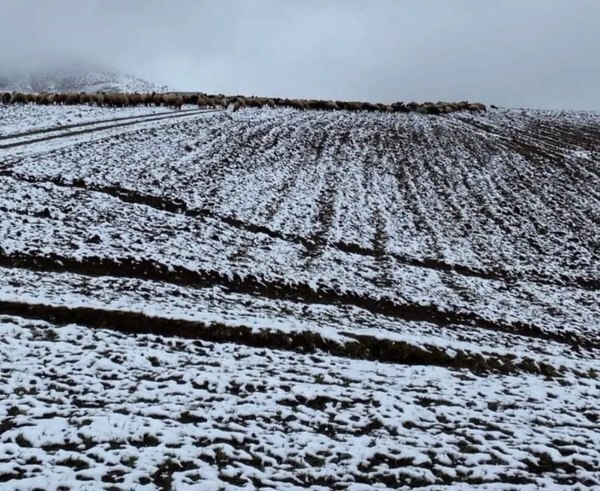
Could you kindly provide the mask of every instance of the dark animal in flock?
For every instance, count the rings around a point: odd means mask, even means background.
[[[200,94],[196,93],[197,94],[187,94],[183,96],[183,103],[187,105],[197,103],[198,97],[199,99]]]
[[[156,94],[156,92],[152,98],[152,101],[155,106],[159,106],[162,105],[163,101],[163,95],[161,94]]]
[[[201,108],[207,107],[208,99],[206,98],[202,95],[198,95],[196,99],[196,103],[200,109]]]
[[[89,94],[84,93],[86,92],[81,92],[79,96],[79,103],[82,104],[90,104],[92,101],[92,99]]]
[[[21,93],[16,93],[13,97],[13,102],[21,104],[26,104],[31,101],[29,101],[27,94]]]
[[[241,95],[227,96],[223,94],[189,93],[182,94],[174,93],[163,94],[154,92],[142,94],[138,93],[107,93],[101,92],[93,94],[82,93],[37,93],[5,92],[0,94],[0,103],[5,104],[74,105],[80,104],[119,108],[134,106],[162,106],[180,110],[184,104],[194,104],[201,108],[218,108],[225,109],[229,107],[234,111],[250,108],[259,109],[263,108],[286,107],[302,111],[360,111],[394,113],[407,113],[412,112],[427,115],[442,115],[458,111],[486,111],[487,107],[483,103],[465,101],[455,102],[425,102],[420,104],[415,102],[397,102],[386,104],[355,101],[273,98],[253,96],[248,97]]]
[[[175,109],[180,110],[184,102],[183,96],[172,94],[168,95],[163,96],[163,105],[167,106],[172,107]]]
[[[79,94],[75,94],[71,93],[72,94],[67,94],[66,101],[65,99],[65,104],[70,105],[74,105],[79,104],[80,99]]]
[[[129,104],[133,106],[137,106],[142,104],[142,97],[139,93],[135,92],[135,93],[129,95]]]

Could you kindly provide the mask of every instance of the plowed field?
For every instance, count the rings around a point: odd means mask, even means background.
[[[0,108],[6,124],[0,131],[0,485],[9,489],[240,489],[350,489],[431,487],[600,486],[600,113],[509,110],[446,115],[304,112],[288,109],[166,113],[93,110],[74,116],[75,108],[31,108]]]

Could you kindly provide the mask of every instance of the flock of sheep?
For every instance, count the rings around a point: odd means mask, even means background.
[[[128,93],[102,93],[88,94],[84,92],[78,93],[12,93],[6,92],[1,95],[0,102],[4,104],[27,104],[50,105],[94,105],[106,107],[127,107],[143,105],[151,105],[172,107],[180,110],[184,102],[182,95],[172,94],[158,94],[154,93],[150,94]]]
[[[414,112],[425,114],[444,114],[462,110],[475,111],[485,111],[487,107],[483,104],[465,101],[459,102],[426,102],[421,104],[413,102],[408,103],[398,102],[391,104],[380,104],[364,102],[316,100],[235,96],[213,95],[201,93],[187,94],[169,93],[165,94],[159,93],[102,93],[88,94],[84,92],[80,93],[15,93],[5,92],[0,95],[0,103],[7,104],[73,105],[81,104],[94,105],[107,107],[154,106],[162,106],[180,109],[185,104],[192,104],[202,108],[224,109],[230,107],[235,111],[245,108],[280,107],[289,107],[301,110],[337,110],[360,111],[395,112],[405,113]]]

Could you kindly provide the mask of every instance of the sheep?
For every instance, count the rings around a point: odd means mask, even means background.
[[[297,99],[293,99],[295,100],[290,100],[289,105],[293,108],[300,110],[305,110],[305,106],[302,101],[301,101]]]
[[[202,97],[204,97],[205,107],[210,108],[217,108],[219,105],[220,101],[216,96],[206,95]]]
[[[143,99],[142,105],[143,104],[148,107],[153,105],[154,97],[157,94],[154,92],[150,93],[146,93]]]
[[[197,101],[200,94],[196,93],[197,94],[185,94],[187,95],[183,96],[184,100],[184,104],[195,104]]]
[[[23,104],[27,104],[29,101],[27,95],[28,94],[20,93],[16,93],[13,98],[13,101],[16,103]]]
[[[104,106],[107,107],[114,107],[114,94],[108,93],[110,94],[104,94]]]
[[[111,94],[111,98],[110,98],[112,106],[115,107],[123,107],[125,106],[127,101],[125,95],[120,93],[113,93],[115,94]]]
[[[431,114],[438,115],[442,113],[442,108],[444,107],[437,104],[427,104],[423,106],[425,110],[426,114]]]
[[[367,111],[377,111],[379,110],[379,106],[378,105],[366,102],[362,102],[364,103],[361,103],[361,109]]]
[[[332,102],[334,101],[320,100],[311,100],[306,102],[311,109],[324,110],[332,110],[336,104]]]
[[[253,97],[254,107],[260,108],[264,107],[267,103],[267,99],[262,97]]]
[[[166,106],[170,106],[174,108],[174,109],[181,110],[184,100],[182,96],[174,94],[168,94],[170,95],[165,95],[163,98],[163,104]]]
[[[92,100],[89,94],[84,93],[86,92],[81,92],[79,95],[79,104],[89,104],[93,101]]]
[[[67,98],[67,94],[65,93],[59,93],[57,94],[55,99],[56,103],[61,105],[66,103]]]
[[[103,94],[103,103],[105,107],[114,107],[114,96],[115,94],[110,93],[106,94],[107,93]]]
[[[174,98],[173,103],[173,105],[174,109],[181,110],[184,103],[184,99],[182,96],[178,95]]]
[[[208,103],[208,99],[203,96],[204,95],[199,95],[196,99],[196,104],[197,104],[199,108],[203,108],[207,107]]]
[[[146,106],[148,106],[152,105],[154,96],[155,96],[155,92],[151,92],[153,93],[147,93],[144,95],[142,103]]]
[[[136,92],[132,94],[130,94],[128,95],[129,101],[132,106],[136,106],[141,104],[142,102],[142,98],[140,94]]]
[[[127,107],[131,105],[130,97],[126,94],[117,94],[118,96],[118,107]]]
[[[152,99],[155,106],[161,106],[163,103],[163,95],[154,93],[154,95]]]
[[[262,104],[260,99],[255,97],[250,97],[245,100],[245,103],[247,107],[254,108],[258,108],[262,107]]]
[[[91,105],[95,105],[99,106],[101,105],[99,101],[98,94],[89,94],[89,104]]]
[[[486,111],[487,109],[485,105],[486,104],[478,103],[473,103],[469,106],[469,110],[476,111]]]
[[[180,111],[184,104],[196,104],[200,108],[221,108],[225,109],[231,105],[233,113],[246,107],[257,108],[289,107],[299,110],[319,110],[334,111],[338,110],[390,112],[416,112],[421,114],[442,115],[458,111],[487,111],[487,106],[481,103],[465,101],[455,102],[438,101],[438,102],[411,103],[396,102],[389,104],[350,101],[306,99],[271,98],[255,96],[245,97],[241,95],[206,94],[201,92],[181,94],[174,93],[164,94],[151,93],[107,94],[100,92],[94,94],[78,93],[22,93],[0,92],[0,104],[20,104],[35,103],[43,105],[62,104],[68,105],[81,104],[94,104],[109,107],[121,107],[143,105],[167,106]]]
[[[71,93],[70,93],[66,95],[65,104],[70,105],[74,105],[79,103],[79,94]]]
[[[409,107],[408,109],[404,103],[405,102],[396,102],[392,104],[392,108],[393,107],[395,112],[406,113],[410,112],[409,111]]]
[[[104,98],[105,102],[105,105],[112,107],[122,107],[124,102],[123,98],[123,94],[113,93],[111,94],[106,94]]]

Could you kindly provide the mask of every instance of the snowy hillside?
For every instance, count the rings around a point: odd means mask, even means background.
[[[15,106],[0,107],[0,263],[0,481],[5,489],[110,489],[372,489],[454,486],[460,490],[480,486],[578,489],[600,485],[600,113],[500,110],[477,114],[462,112],[444,116],[256,109],[221,111]]]
[[[87,93],[106,92],[149,92],[167,89],[164,87],[160,87],[141,79],[123,73],[84,63],[70,63],[68,64],[59,64],[47,67],[24,71],[12,71],[0,68],[0,91],[33,92],[79,92],[83,91]]]

